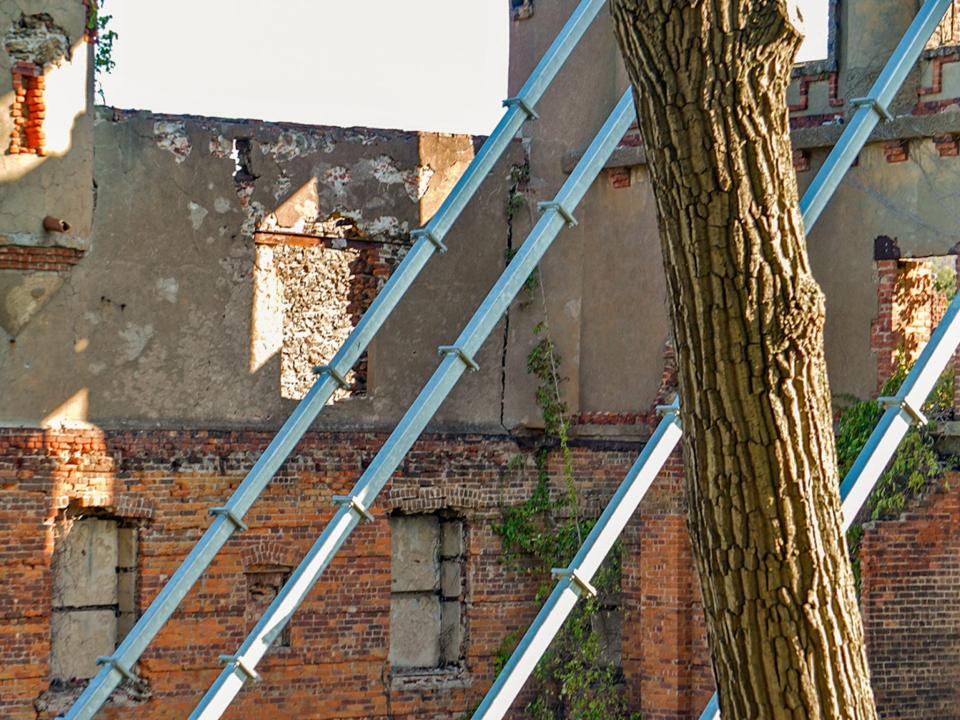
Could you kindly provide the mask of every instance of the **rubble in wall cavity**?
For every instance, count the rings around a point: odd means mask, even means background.
[[[13,22],[4,38],[4,48],[9,55],[16,60],[33,63],[41,67],[50,64],[58,65],[71,58],[71,47],[69,38],[65,30],[55,24],[53,18],[47,12],[28,15],[21,15],[19,19]]]

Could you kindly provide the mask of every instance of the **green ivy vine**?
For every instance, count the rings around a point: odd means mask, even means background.
[[[935,447],[937,422],[953,413],[954,383],[954,370],[950,366],[940,378],[923,409],[930,421],[925,425],[911,427],[900,444],[892,460],[880,477],[858,518],[847,533],[847,538],[858,595],[861,587],[861,578],[859,553],[863,536],[862,523],[894,516],[901,511],[910,500],[920,496],[937,482],[943,479],[945,471],[957,467],[957,458],[940,455]],[[875,400],[857,400],[841,411],[836,436],[836,443],[839,473],[841,478],[848,473],[883,413],[882,409]],[[896,393],[910,369],[901,359],[894,374],[883,386],[880,395],[889,396]]]
[[[553,586],[550,569],[568,565],[596,521],[581,517],[569,443],[571,420],[560,389],[566,380],[560,373],[561,360],[545,319],[533,328],[536,341],[527,358],[527,371],[537,379],[536,400],[545,426],[541,445],[531,454],[516,455],[506,468],[505,482],[519,481],[532,468],[537,478],[531,494],[522,504],[501,508],[501,521],[493,528],[501,540],[501,562],[514,570],[538,578],[537,602],[543,602]],[[532,674],[537,693],[524,709],[531,720],[639,720],[640,714],[628,712],[621,668],[606,657],[600,625],[603,609],[612,607],[620,590],[622,545],[618,542],[593,578],[598,596],[585,598],[573,610]],[[522,635],[522,630],[506,635],[494,659],[494,670],[499,674]],[[552,494],[549,459],[554,448],[559,449],[564,491]],[[518,171],[508,204],[508,214],[511,220],[519,204],[512,198],[526,178]],[[529,293],[541,286],[535,273],[526,285]]]
[[[95,38],[95,49],[94,60],[96,92],[101,102],[105,102],[102,83],[103,76],[113,71],[116,65],[113,55],[114,43],[118,36],[116,32],[108,27],[114,16],[102,12],[106,0],[91,0],[87,22],[87,33],[89,37]]]

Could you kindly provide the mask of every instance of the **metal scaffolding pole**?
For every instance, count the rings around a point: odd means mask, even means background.
[[[679,441],[682,433],[678,412],[680,405],[676,401],[671,405],[657,408],[663,418],[606,507],[585,541],[567,568],[554,570],[553,575],[561,578],[472,717],[472,720],[500,720],[508,711],[512,703],[567,617],[583,594],[596,595],[595,589],[590,585],[590,581],[622,532],[668,457]]]
[[[927,0],[907,30],[866,97],[850,99],[851,106],[858,107],[836,146],[832,150],[801,200],[800,207],[808,234],[829,201],[843,177],[854,161],[879,121],[893,119],[888,109],[910,70],[914,66],[927,42],[946,12],[951,6],[953,0]]]
[[[852,99],[850,104],[858,108],[800,202],[805,231],[809,233],[879,121],[893,119],[888,108],[936,27],[952,4],[952,0],[926,0],[889,59],[866,97]],[[907,406],[902,403],[913,403],[918,397],[915,390],[909,391],[909,401],[904,390],[915,373],[911,372],[897,396],[888,400],[901,405],[890,406],[841,485],[841,497],[846,499],[861,476],[866,480],[843,505],[845,530],[856,514],[853,505],[858,502],[857,509],[866,498],[912,421],[903,421],[906,416],[914,419],[912,407],[918,409],[929,392],[919,397],[919,403]],[[721,716],[716,692],[700,716],[698,720],[719,720]],[[926,385],[927,375],[920,379],[920,365],[926,355],[926,349],[914,367],[917,377],[912,387],[919,388]],[[928,350],[947,321],[945,317],[928,345]],[[947,315],[957,315],[953,303]],[[942,365],[930,385],[930,389],[942,370]],[[875,460],[870,461],[874,450],[880,453]],[[939,362],[939,355],[930,361]]]
[[[470,165],[426,226],[410,234],[417,239],[405,257],[329,364],[325,366],[309,392],[300,402],[243,481],[224,506],[209,509],[215,519],[184,561],[111,656],[97,659],[103,666],[65,716],[69,720],[85,720],[92,717],[124,678],[134,679],[133,666],[219,551],[237,529],[247,529],[242,519],[338,387],[347,387],[346,376],[433,254],[446,251],[443,239],[526,120],[536,117],[535,106],[600,10],[606,0],[582,0],[559,33],[517,95],[504,101],[507,110]]]
[[[273,641],[280,633],[355,526],[363,519],[371,519],[368,509],[443,401],[467,368],[478,369],[474,357],[563,227],[576,224],[573,212],[634,119],[632,92],[624,95],[554,199],[539,205],[543,214],[454,344],[438,348],[444,359],[354,487],[349,496],[334,498],[340,508],[236,653],[221,658],[227,665],[189,717],[194,720],[219,718],[248,679],[258,677],[255,668]]]

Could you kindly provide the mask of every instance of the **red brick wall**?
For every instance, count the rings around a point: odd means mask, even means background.
[[[0,245],[0,269],[44,271],[57,271],[61,272],[70,270],[72,266],[76,265],[83,256],[83,251],[64,247],[51,247]]]
[[[960,484],[960,476],[954,475],[949,478],[950,489],[937,492],[896,519],[876,522],[866,526],[861,550],[862,584],[861,608],[864,620],[873,685],[881,717],[902,720],[938,719],[953,720],[960,718]]]
[[[229,716],[247,717],[268,712],[276,717],[353,718],[457,718],[474,706],[491,682],[493,658],[507,632],[524,629],[539,609],[534,601],[538,579],[504,569],[494,528],[502,503],[517,503],[527,498],[535,482],[532,469],[523,480],[506,474],[506,466],[522,449],[510,437],[442,436],[418,442],[374,509],[379,520],[357,529],[292,622],[291,647],[274,650],[260,665],[263,682],[246,688]],[[222,504],[271,438],[266,433],[43,431],[4,430],[0,432],[0,566],[5,582],[0,585],[0,718],[35,718],[34,701],[47,690],[53,523],[66,505],[109,508],[113,515],[141,523],[138,606],[145,609],[209,523],[207,508]],[[346,493],[385,438],[377,434],[309,434],[246,518],[251,530],[234,536],[142,658],[138,671],[149,681],[153,699],[136,707],[114,707],[105,717],[184,718],[219,671],[216,656],[233,652],[244,638],[245,568],[264,563],[294,567],[332,514],[331,495]],[[393,507],[413,512],[452,508],[464,516],[467,524],[467,673],[464,677],[413,681],[393,678],[387,662],[390,590],[390,539],[386,513]],[[675,650],[686,650],[689,640],[668,641],[675,631],[690,635],[685,615],[697,611],[683,520],[675,501],[679,472],[675,464],[648,515],[641,518],[644,541],[624,563],[630,569],[649,560],[657,564],[627,571],[637,578],[658,577],[642,598],[650,607],[641,624],[627,633],[626,648],[654,648],[664,641]],[[607,444],[573,449],[574,470],[585,506],[598,513],[640,448]],[[688,658],[675,658],[664,668],[652,654],[642,669],[647,682],[688,695]],[[39,716],[51,718],[64,698],[47,694],[48,707]],[[645,710],[662,696],[643,692],[633,698]],[[665,544],[677,561],[660,568]],[[681,574],[677,583],[663,581],[660,569]],[[551,472],[560,477],[560,459],[551,457]]]
[[[502,503],[518,503],[530,495],[535,473],[519,478],[505,467],[522,449],[512,437],[431,436],[418,442],[374,508],[378,521],[357,529],[292,622],[290,647],[273,650],[259,666],[264,682],[245,688],[228,716],[237,718],[272,713],[274,717],[357,718],[457,718],[473,707],[492,682],[492,662],[507,632],[525,629],[539,607],[533,602],[538,580],[504,568],[494,527]],[[50,560],[55,519],[66,505],[110,508],[111,514],[140,524],[138,605],[144,609],[208,525],[207,507],[221,504],[243,478],[271,437],[267,433],[158,431],[146,432],[0,430],[0,664],[0,718],[37,718],[36,699],[47,701],[38,716],[51,718],[64,702],[63,694],[47,693],[51,594]],[[246,630],[244,569],[262,565],[295,566],[332,513],[331,495],[346,493],[384,439],[380,434],[313,434],[306,438],[246,518],[251,530],[233,537],[143,657],[138,671],[149,681],[152,698],[141,705],[110,708],[103,717],[181,718],[187,714],[220,670],[216,657],[236,650]],[[869,526],[863,543],[864,610],[875,685],[884,718],[959,718],[960,658],[960,489],[941,493],[904,518]],[[624,629],[622,655],[631,706],[649,720],[696,718],[712,690],[698,591],[684,515],[680,460],[673,456],[626,532],[623,586]],[[465,675],[415,680],[392,677],[388,662],[390,566],[389,510],[424,511],[453,508],[467,520],[466,602],[467,634]],[[574,471],[585,506],[597,513],[636,456],[636,445],[594,444],[573,449]],[[551,473],[560,478],[560,458],[550,460]]]

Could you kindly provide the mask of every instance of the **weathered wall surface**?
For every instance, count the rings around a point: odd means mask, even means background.
[[[98,195],[95,241],[86,258],[67,276],[65,290],[12,341],[0,347],[0,373],[8,390],[0,401],[0,417],[9,424],[75,420],[109,424],[190,423],[277,425],[293,406],[281,397],[301,395],[310,362],[324,359],[364,310],[409,244],[409,232],[427,218],[474,155],[471,138],[361,129],[314,128],[172,117],[102,110],[96,126]],[[508,162],[523,158],[519,144],[478,194],[477,201],[450,234],[450,253],[436,257],[370,352],[383,361],[368,374],[368,397],[335,404],[323,417],[332,424],[388,425],[435,367],[435,346],[450,342],[503,266],[506,238],[504,179]],[[492,338],[482,372],[466,379],[449,404],[473,425],[499,423],[500,336]],[[339,287],[346,293],[330,302],[325,321],[317,320],[312,302]],[[318,252],[336,261],[317,263]],[[362,251],[366,260],[362,269],[355,262]]]
[[[417,444],[376,505],[376,522],[358,527],[293,620],[288,644],[271,652],[259,667],[265,681],[246,688],[227,716],[241,718],[268,707],[277,717],[352,718],[456,718],[475,704],[492,680],[493,661],[507,633],[527,626],[538,608],[534,599],[539,579],[503,565],[493,524],[499,520],[502,505],[523,502],[537,481],[532,457],[509,436],[427,436]],[[0,430],[0,569],[7,580],[0,589],[0,717],[15,719],[52,716],[80,691],[83,682],[50,683],[50,618],[54,596],[53,553],[63,518],[115,518],[137,529],[137,607],[143,611],[207,525],[207,507],[218,505],[248,470],[271,437],[269,432],[29,431]],[[124,691],[104,717],[185,717],[219,671],[217,655],[232,653],[252,626],[250,577],[268,568],[293,569],[335,510],[330,497],[346,492],[385,437],[366,433],[310,433],[246,519],[251,528],[230,541],[140,661],[139,671],[149,684],[149,694]],[[464,656],[432,670],[401,672],[391,666],[391,516],[441,511],[462,521],[464,546],[442,551],[462,561]],[[636,444],[574,448],[573,469],[586,514],[595,515],[636,455]],[[556,493],[565,492],[559,454],[554,452],[548,465]],[[511,458],[528,454],[522,471],[507,469]],[[650,586],[643,594],[656,598],[659,590]]]
[[[4,0],[0,5],[0,343],[13,336],[58,293],[69,270],[89,248],[94,199],[93,192],[92,88],[88,45],[85,38],[86,9],[83,3],[71,1]],[[69,222],[68,232],[47,232],[42,223],[48,214]]]

